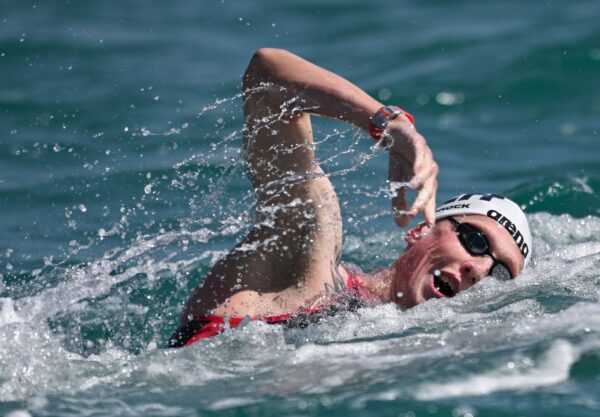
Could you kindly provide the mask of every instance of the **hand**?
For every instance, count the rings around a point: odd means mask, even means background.
[[[438,166],[434,160],[432,152],[423,136],[418,133],[413,125],[405,117],[401,116],[388,124],[382,139],[388,141],[389,153],[389,160],[388,177],[392,191],[395,191],[395,195],[392,199],[392,207],[396,223],[403,228],[409,224],[410,217],[416,217],[422,211],[427,224],[433,225],[435,221],[435,200],[437,189],[437,182]],[[409,210],[407,210],[406,191],[407,186],[418,192],[416,199]]]

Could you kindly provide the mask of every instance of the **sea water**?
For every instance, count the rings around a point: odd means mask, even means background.
[[[500,2],[294,1],[192,2],[56,2],[4,1],[0,14],[0,413],[11,416],[196,416],[200,415],[263,416],[597,416],[600,412],[600,196],[598,121],[600,114],[600,10],[593,1]],[[533,264],[514,282],[488,280],[451,299],[431,301],[404,312],[389,304],[341,314],[302,330],[254,322],[181,350],[161,349],[176,326],[183,302],[216,260],[245,235],[253,219],[253,197],[241,159],[241,76],[253,51],[262,46],[284,47],[345,76],[385,103],[400,105],[413,113],[440,166],[438,202],[462,191],[505,193],[527,211],[534,238]],[[343,261],[358,264],[365,270],[391,265],[403,248],[404,231],[396,228],[390,215],[385,152],[373,146],[367,135],[341,123],[314,120],[316,151],[340,198],[345,228]]]

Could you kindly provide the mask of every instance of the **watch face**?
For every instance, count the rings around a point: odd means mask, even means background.
[[[379,111],[373,116],[372,120],[372,124],[376,127],[380,129],[384,129],[387,124],[389,120],[388,116],[383,113],[383,112]]]
[[[395,106],[385,106],[376,113],[372,118],[372,122],[374,126],[380,129],[384,129],[386,127],[390,120],[392,120],[402,113],[402,111],[399,107]]]

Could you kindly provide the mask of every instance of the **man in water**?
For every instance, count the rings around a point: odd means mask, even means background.
[[[469,288],[488,275],[508,280],[517,276],[530,258],[531,238],[526,218],[518,206],[509,200],[496,195],[461,195],[435,210],[438,168],[424,138],[415,129],[412,116],[396,106],[385,106],[348,81],[289,52],[275,49],[261,49],[254,54],[244,76],[244,156],[248,174],[256,194],[256,222],[245,238],[215,265],[186,303],[182,315],[182,326],[172,337],[167,346],[182,346],[218,333],[225,327],[235,327],[246,317],[271,323],[304,324],[340,309],[391,302],[409,308],[432,298],[450,297]],[[340,264],[342,244],[342,221],[336,193],[315,158],[310,113],[341,120],[366,130],[389,151],[389,181],[399,186],[392,202],[395,219],[399,226],[406,227],[410,219],[423,212],[425,220],[406,234],[407,248],[392,266],[366,274]],[[407,210],[405,189],[407,185],[418,192],[414,204]]]

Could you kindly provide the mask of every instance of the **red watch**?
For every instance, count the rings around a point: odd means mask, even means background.
[[[400,115],[406,116],[413,125],[414,123],[414,117],[409,113],[397,106],[384,106],[377,111],[371,118],[370,129],[370,134],[376,141],[380,139],[385,129],[391,120],[395,119]]]

